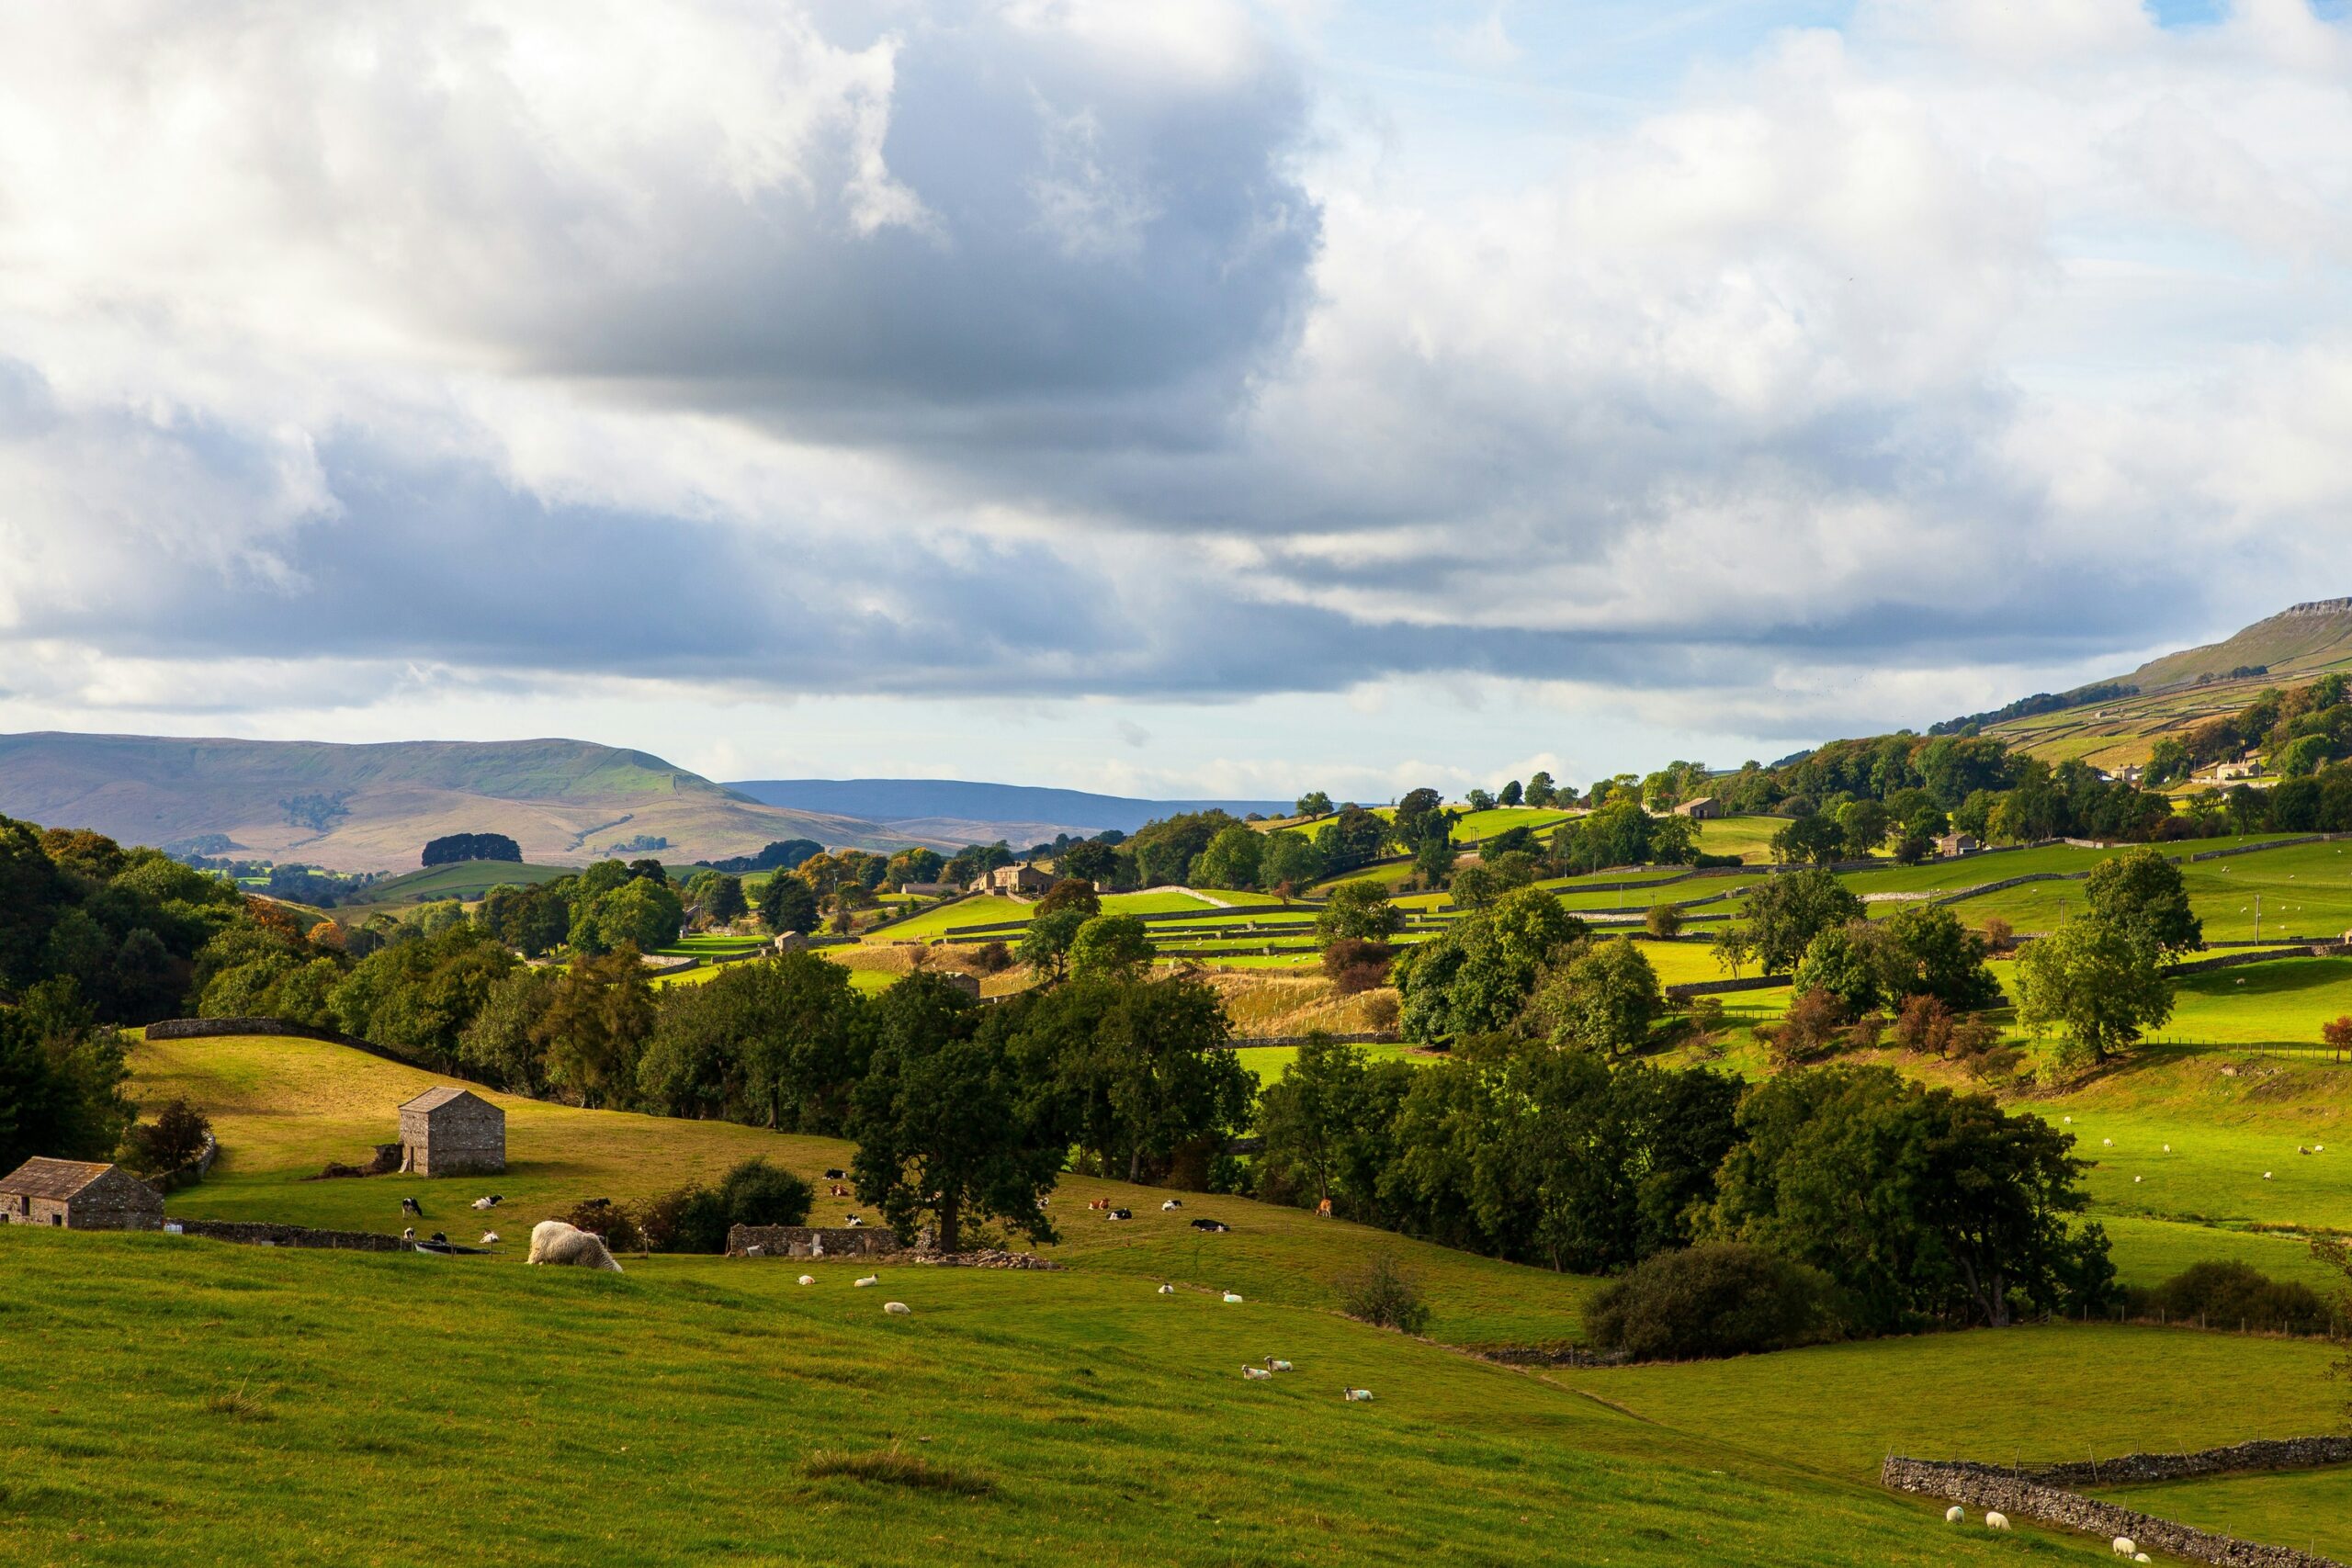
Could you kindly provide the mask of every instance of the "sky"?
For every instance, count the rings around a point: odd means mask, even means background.
[[[1356,795],[1774,758],[1823,739],[1928,723],[2107,675],[2352,584],[2352,20],[2310,0],[529,0],[110,4],[0,6],[0,728],[364,740],[569,736],[642,748],[718,778],[942,775],[1164,795]]]

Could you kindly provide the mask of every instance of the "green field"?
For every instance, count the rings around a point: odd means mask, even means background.
[[[948,928],[1029,919],[1034,906],[1009,898],[985,894],[947,904],[873,933],[870,940],[880,942],[933,939]]]
[[[1574,814],[1567,811],[1545,807],[1499,807],[1482,811],[1466,811],[1453,825],[1452,837],[1455,843],[1469,846],[1515,828],[1528,828],[1541,837]]]
[[[2339,1467],[2315,1471],[2247,1475],[2096,1491],[2094,1495],[2144,1512],[2213,1531],[2293,1547],[2342,1560],[2352,1560],[2352,1468]]]
[[[1287,1072],[1297,1056],[1298,1048],[1294,1046],[1244,1046],[1235,1050],[1234,1055],[1262,1084],[1275,1081]],[[1373,1044],[1359,1047],[1370,1061],[1400,1060],[1426,1061],[1432,1058],[1419,1055],[1400,1044]]]
[[[578,868],[498,861],[477,861],[430,867],[377,883],[366,889],[366,897],[339,907],[345,917],[387,905],[421,903],[455,898],[464,900],[478,899],[492,886],[503,885],[527,886],[554,881],[577,873]]]

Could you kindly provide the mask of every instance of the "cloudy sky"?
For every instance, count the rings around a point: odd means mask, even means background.
[[[647,748],[718,776],[936,774],[1164,794],[1349,793],[1775,756],[1813,740],[1931,720],[2107,673],[2352,583],[2352,21],[2308,0],[564,0],[393,5],[99,2],[0,6],[0,727],[361,739],[565,734]]]

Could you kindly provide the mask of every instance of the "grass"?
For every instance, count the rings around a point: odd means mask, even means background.
[[[985,894],[940,907],[871,934],[870,941],[882,943],[933,939],[949,928],[1012,920],[1025,921],[1035,912],[1033,904]]]
[[[375,884],[365,890],[365,897],[339,907],[344,913],[388,905],[429,902],[455,898],[468,901],[479,898],[492,887],[502,885],[527,886],[548,882],[577,873],[578,868],[500,861],[475,861],[429,867]]]
[[[1261,1085],[1276,1081],[1287,1072],[1298,1055],[1298,1048],[1294,1046],[1245,1046],[1235,1049],[1235,1055],[1258,1079]],[[1359,1047],[1370,1061],[1399,1060],[1423,1062],[1434,1059],[1427,1054],[1416,1052],[1401,1044],[1371,1044]]]
[[[1513,1562],[1905,1566],[2098,1559],[2104,1543],[2025,1532],[2006,1540],[1947,1531],[1928,1506],[1771,1453],[1719,1409],[1686,1430],[1626,1417],[1560,1385],[1321,1313],[1184,1291],[1165,1298],[1131,1275],[889,1269],[881,1292],[848,1288],[860,1265],[817,1264],[805,1289],[793,1264],[656,1260],[619,1276],[487,1267],[424,1257],[300,1253],[170,1238],[17,1231],[0,1235],[0,1317],[41,1324],[39,1356],[0,1357],[0,1519],[13,1561],[91,1564],[575,1563],[1141,1564]],[[1271,1353],[1294,1360],[1297,1373],[1248,1383],[1238,1369]],[[224,1418],[208,1404],[240,1388],[266,1419]],[[1374,1404],[1342,1404],[1342,1385],[1374,1389]],[[881,1295],[909,1302],[911,1317],[884,1316]]]
[[[1451,835],[1454,842],[1466,847],[1515,828],[1529,828],[1540,838],[1571,816],[1570,812],[1548,807],[1498,807],[1481,811],[1467,811],[1453,823]]]
[[[2143,1512],[2210,1530],[2288,1546],[2344,1560],[2352,1559],[2352,1468],[2337,1467],[2323,1470],[2240,1476],[2099,1490],[2092,1495]]]

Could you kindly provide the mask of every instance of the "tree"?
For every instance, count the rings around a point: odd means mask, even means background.
[[[2174,1006],[2174,985],[2163,973],[2158,950],[2128,929],[2092,913],[2067,920],[2056,934],[2028,943],[2017,960],[2019,1023],[2038,1032],[2056,1026],[2094,1060],[2105,1060],[2135,1043],[2146,1031],[2168,1021]]]
[[[706,985],[670,989],[638,1068],[638,1089],[648,1104],[673,1116],[720,1116],[780,1131],[838,1134],[846,1115],[851,1090],[864,1074],[871,1045],[867,1018],[845,967],[806,951],[729,967]]]
[[[1483,863],[1465,867],[1453,874],[1448,886],[1453,903],[1463,908],[1478,908],[1489,904],[1504,890],[1498,878]]]
[[[1231,890],[1250,890],[1258,887],[1264,845],[1263,836],[1246,824],[1235,823],[1220,829],[1194,862],[1190,878],[1192,886]]]
[[[1055,884],[1038,902],[1035,910],[1035,916],[1051,915],[1067,909],[1076,909],[1090,919],[1102,911],[1102,898],[1090,882],[1074,878],[1064,878]]]
[[[557,983],[530,1036],[540,1050],[548,1083],[574,1094],[584,1108],[628,1103],[636,1088],[639,1056],[655,1026],[656,1010],[639,951],[624,944],[603,955],[576,958]]]
[[[1089,885],[1115,883],[1119,863],[1118,852],[1111,845],[1095,838],[1071,843],[1056,857],[1056,874],[1064,880],[1078,880]]]
[[[1031,1002],[1019,1032],[1032,1055],[1048,1059],[1066,1120],[1080,1145],[1097,1156],[1106,1174],[1122,1164],[1130,1182],[1164,1170],[1179,1152],[1221,1143],[1248,1120],[1255,1081],[1227,1049],[1231,1030],[1216,990],[1199,981],[1181,977],[1154,982],[1127,974],[1091,972],[1077,976],[1069,987]]]
[[[571,946],[583,953],[602,953],[628,943],[644,953],[676,943],[684,922],[684,907],[676,893],[663,882],[634,877],[621,887],[601,895],[575,912],[571,935]]]
[[[926,1213],[934,1219],[940,1251],[959,1251],[967,1219],[994,1217],[1039,1243],[1057,1239],[1039,1201],[1054,1187],[1069,1143],[1049,1114],[1040,1116],[1040,1090],[998,1030],[981,1031],[978,1006],[940,976],[918,974],[900,980],[875,999],[876,1043],[867,1070],[853,1094],[846,1133],[859,1146],[851,1167],[858,1198],[877,1207],[900,1240],[912,1242],[917,1224]]]
[[[1845,852],[1852,858],[1865,858],[1873,853],[1884,840],[1894,824],[1893,814],[1878,800],[1866,798],[1847,803],[1838,808],[1837,820],[1843,836]]]
[[[2113,1288],[2105,1236],[2098,1226],[2068,1224],[2087,1204],[2078,1181],[2086,1165],[2071,1156],[2072,1138],[2033,1115],[2008,1115],[1989,1097],[1928,1089],[1883,1067],[1831,1066],[1780,1076],[1750,1089],[1737,1111],[1744,1140],[1730,1150],[1704,1229],[1711,1237],[1748,1242],[1822,1270],[1845,1291],[1857,1326],[1880,1333],[1929,1321],[2008,1325],[2018,1311],[2060,1312],[2074,1304],[2102,1304]]]
[[[1283,829],[1265,835],[1259,870],[1261,886],[1277,889],[1286,885],[1302,889],[1323,875],[1323,863],[1313,840],[1305,833],[1290,829]]]
[[[1303,818],[1314,818],[1330,814],[1332,810],[1331,797],[1325,791],[1314,790],[1300,795],[1295,804],[1295,816]]]
[[[73,980],[57,976],[28,987],[18,1006],[0,1005],[0,1166],[9,1170],[34,1156],[100,1161],[111,1157],[136,1112],[120,1090],[130,1073],[121,1039],[112,1030],[94,1027]]]
[[[1054,909],[1035,914],[1025,927],[1015,956],[1042,978],[1058,978],[1067,969],[1072,945],[1081,929],[1097,917],[1092,911],[1074,902]]]
[[[1455,815],[1442,807],[1443,796],[1435,788],[1424,787],[1409,791],[1398,800],[1389,829],[1389,835],[1406,853],[1418,853],[1428,842],[1449,840]]]
[[[731,874],[715,874],[702,902],[703,914],[711,920],[719,923],[730,923],[748,913],[750,907],[740,877]]]
[[[1615,1057],[1634,1054],[1646,1043],[1651,1026],[1665,1009],[1665,998],[1655,969],[1634,942],[1621,939],[1594,942],[1569,950],[1574,956],[1546,970],[1528,1004],[1528,1020],[1534,1032],[1556,1045],[1577,1045]]]
[[[1379,857],[1389,835],[1389,826],[1374,813],[1353,804],[1344,806],[1317,831],[1314,841],[1326,875],[1341,875]]]
[[[1130,978],[1149,968],[1154,953],[1148,925],[1131,915],[1097,915],[1083,922],[1070,942],[1069,956],[1072,974],[1081,978]]]
[[[1432,887],[1443,887],[1451,878],[1457,851],[1449,834],[1434,834],[1423,839],[1414,852],[1414,863],[1417,871],[1426,884]]]
[[[1508,807],[1517,807],[1523,804],[1523,791],[1520,781],[1513,780],[1507,783],[1497,795],[1497,804]]]
[[[1391,904],[1385,886],[1366,879],[1342,883],[1331,889],[1328,902],[1317,920],[1317,945],[1327,950],[1334,942],[1348,938],[1383,942],[1404,928],[1404,913]]]
[[[1825,865],[1837,860],[1846,849],[1846,831],[1836,818],[1825,813],[1816,813],[1797,818],[1774,834],[1770,845],[1776,859],[1782,863],[1810,863]]]
[[[1657,864],[1686,864],[1695,863],[1702,829],[1700,822],[1691,817],[1670,814],[1650,819],[1648,858]]]
[[[1527,784],[1523,798],[1526,806],[1532,807],[1552,807],[1558,803],[1558,791],[1549,772],[1539,771],[1531,776]]]
[[[1987,965],[1989,939],[1968,929],[1949,907],[1911,903],[1874,928],[1881,932],[1881,1000],[1893,1006],[1917,994],[1933,997],[1955,1011],[1993,1006],[2000,998],[2000,987]]]
[[[815,891],[804,881],[791,874],[779,872],[773,874],[762,892],[758,912],[770,933],[814,932],[820,920]]]
[[[2345,1053],[2352,1050],[2352,1016],[2344,1016],[2323,1026],[2322,1036],[2324,1043],[2335,1053],[2336,1058],[2341,1063]]]
[[[2179,865],[2154,847],[2143,847],[2093,866],[2086,885],[2086,900],[2092,912],[2168,958],[2202,946],[2202,923],[2191,908]]]
[[[1817,867],[1774,876],[1748,893],[1747,929],[1757,958],[1767,974],[1790,973],[1820,931],[1864,918],[1866,910],[1860,899],[1839,883],[1826,868]]]
[[[2177,739],[2167,736],[2154,741],[2141,780],[2148,787],[2154,788],[2188,780],[2194,770],[2194,761],[2188,748]]]
[[[1645,929],[1651,937],[1662,940],[1669,940],[1679,935],[1684,926],[1684,916],[1680,906],[1670,902],[1660,902],[1651,906],[1645,915]]]
[[[1814,936],[1793,975],[1793,989],[1800,995],[1817,992],[1836,998],[1848,1018],[1868,1011],[1881,1000],[1880,968],[1872,928],[1862,920],[1828,928]]]
[[[1494,808],[1498,803],[1496,796],[1482,788],[1473,788],[1466,793],[1465,801],[1470,809],[1475,812],[1484,812]]]
[[[182,1098],[175,1098],[161,1108],[153,1122],[133,1126],[126,1135],[125,1147],[137,1169],[152,1177],[182,1170],[198,1160],[210,1128],[209,1120]]]
[[[424,846],[421,863],[426,867],[448,863],[481,861],[521,862],[523,857],[518,843],[507,835],[485,832],[454,834],[434,839]]]
[[[1491,907],[1456,920],[1437,937],[1402,953],[1391,972],[1403,998],[1402,1024],[1406,1038],[1426,1044],[1505,1030],[1520,1016],[1544,966],[1552,962],[1558,950],[1585,933],[1585,924],[1564,909],[1556,897],[1543,889],[1526,888],[1507,895]]]
[[[1709,944],[1719,969],[1737,979],[1741,971],[1755,956],[1753,938],[1743,926],[1726,925],[1718,929],[1711,937]]]
[[[946,862],[938,852],[926,847],[916,846],[900,850],[892,854],[886,863],[885,881],[893,887],[901,888],[908,883],[931,883],[938,880]]]

